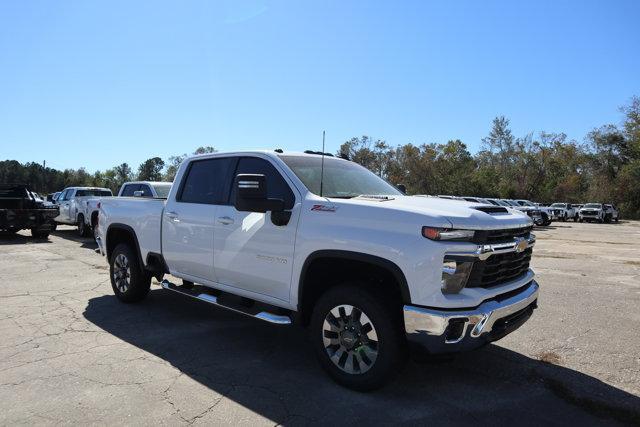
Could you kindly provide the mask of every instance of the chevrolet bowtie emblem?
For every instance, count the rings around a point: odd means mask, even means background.
[[[515,241],[515,252],[520,253],[526,250],[528,246],[528,240],[524,238],[516,238]]]

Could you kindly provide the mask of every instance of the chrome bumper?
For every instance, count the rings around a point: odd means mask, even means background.
[[[432,354],[457,352],[474,349],[492,341],[498,340],[513,331],[526,322],[537,305],[539,286],[533,279],[516,294],[505,297],[500,296],[484,302],[474,309],[466,310],[440,310],[408,305],[404,305],[404,317],[405,329],[409,342],[414,346],[418,346]]]

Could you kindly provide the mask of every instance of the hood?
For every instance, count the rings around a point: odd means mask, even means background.
[[[450,223],[452,228],[469,229],[499,229],[524,227],[532,225],[532,220],[524,213],[515,209],[477,203],[473,203],[462,200],[443,199],[432,197],[408,196],[371,197],[366,196],[361,196],[356,198],[339,200],[346,205],[357,204],[397,211],[409,212],[426,216],[424,226],[438,226],[443,223],[443,219]]]

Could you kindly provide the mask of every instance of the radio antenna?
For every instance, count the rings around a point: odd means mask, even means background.
[[[322,148],[321,169],[320,190],[320,195],[322,198],[323,194],[323,173],[324,167],[325,147],[325,132],[323,129],[322,144]]]

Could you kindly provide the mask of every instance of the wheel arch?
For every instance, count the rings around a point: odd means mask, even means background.
[[[111,255],[119,243],[127,243],[131,245],[138,257],[140,269],[143,270],[145,269],[144,261],[142,257],[138,240],[134,229],[129,225],[118,223],[109,224],[106,234],[106,252],[107,260],[111,263]]]
[[[398,265],[387,259],[378,256],[360,252],[340,250],[320,250],[310,254],[304,262],[300,274],[298,285],[298,301],[297,305],[299,317],[303,324],[308,324],[313,306],[313,302],[325,291],[342,280],[356,279],[368,276],[378,278],[380,284],[385,285],[378,288],[389,292],[403,304],[410,303],[411,299],[408,284],[404,274]],[[329,285],[321,281],[325,278],[329,278]],[[314,277],[317,273],[320,277]]]

